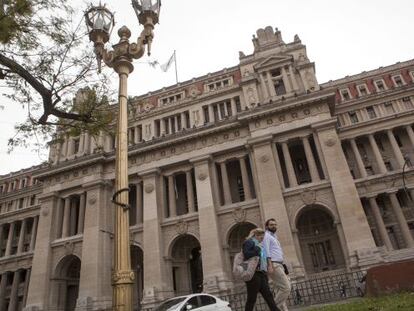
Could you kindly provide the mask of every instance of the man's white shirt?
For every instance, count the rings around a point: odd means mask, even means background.
[[[265,236],[263,241],[263,245],[265,249],[267,258],[271,258],[271,261],[274,261],[283,262],[283,251],[275,233],[273,233],[266,229]]]

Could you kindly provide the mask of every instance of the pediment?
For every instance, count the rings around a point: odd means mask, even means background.
[[[289,55],[272,55],[263,60],[255,65],[255,69],[271,66],[278,65],[289,62],[292,62],[293,58],[293,56]]]

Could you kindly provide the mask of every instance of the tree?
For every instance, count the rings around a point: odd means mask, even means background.
[[[95,56],[89,42],[82,16],[69,6],[67,0],[0,0],[0,83],[7,87],[8,92],[4,95],[14,103],[22,105],[27,111],[27,120],[22,124],[16,125],[17,135],[8,141],[11,147],[25,143],[29,137],[40,135],[44,138],[49,137],[57,129],[71,128],[74,134],[85,130],[96,134],[102,129],[107,129],[106,125],[112,121],[112,115],[108,100],[109,88],[109,78],[102,74],[98,76]],[[78,89],[85,90],[82,102],[72,100]]]

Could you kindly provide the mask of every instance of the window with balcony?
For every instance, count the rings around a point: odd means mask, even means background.
[[[353,123],[354,124],[359,122],[358,117],[356,112],[349,112],[349,116],[352,124]]]
[[[373,119],[377,117],[376,113],[373,107],[374,106],[370,106],[366,108],[368,115],[370,119]]]
[[[393,114],[395,113],[395,109],[392,102],[386,102],[384,105],[385,109],[388,114]]]

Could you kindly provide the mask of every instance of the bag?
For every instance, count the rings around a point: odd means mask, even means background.
[[[233,265],[233,274],[236,280],[241,280],[246,282],[251,280],[256,270],[257,266],[259,262],[259,257],[257,256],[252,257],[246,261],[245,262],[244,257],[242,252],[240,252],[235,255]]]
[[[284,273],[287,275],[289,275],[289,271],[286,265],[284,264],[282,264],[284,269]]]

